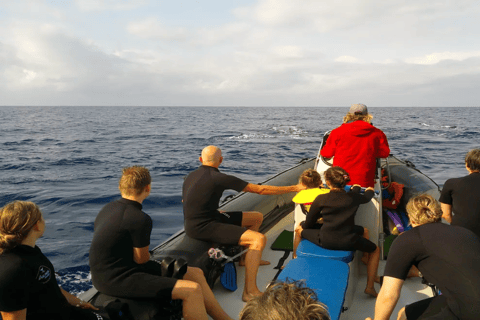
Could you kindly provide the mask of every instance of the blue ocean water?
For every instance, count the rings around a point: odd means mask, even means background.
[[[93,225],[96,215],[103,205],[119,197],[117,186],[122,166],[141,165],[149,168],[153,179],[151,196],[144,202],[144,210],[153,218],[152,248],[183,227],[181,192],[183,177],[199,165],[198,158],[203,147],[213,144],[222,148],[224,159],[221,170],[257,184],[303,159],[317,155],[323,133],[340,125],[348,108],[252,108],[234,107],[224,108],[200,107],[0,107],[0,161],[1,177],[0,206],[17,199],[33,201],[41,207],[47,222],[47,231],[37,244],[53,263],[59,275],[58,279],[64,288],[76,294],[90,288],[88,261],[88,252],[93,233]],[[387,134],[393,155],[409,160],[441,186],[450,177],[466,175],[463,158],[468,150],[480,147],[479,108],[399,108],[381,107],[368,110],[374,115],[373,123]]]

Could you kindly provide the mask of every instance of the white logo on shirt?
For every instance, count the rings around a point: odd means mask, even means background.
[[[51,276],[51,270],[47,267],[42,265],[42,266],[39,267],[39,270],[36,279],[42,283],[44,284],[48,282],[50,280]]]

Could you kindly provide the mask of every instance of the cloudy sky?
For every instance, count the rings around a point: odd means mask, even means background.
[[[423,0],[354,0],[332,1],[306,0],[168,0],[72,0],[68,1],[36,0],[0,0],[0,105],[69,105],[182,106],[346,106],[360,102],[373,106],[480,106],[480,2],[476,0],[439,1]]]

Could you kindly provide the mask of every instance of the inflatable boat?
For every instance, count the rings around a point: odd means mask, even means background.
[[[294,226],[304,219],[304,215],[293,202],[294,193],[269,196],[241,192],[226,198],[219,209],[227,211],[260,211],[265,217],[260,230],[268,239],[267,246],[263,254],[263,259],[271,261],[271,265],[259,267],[257,282],[259,289],[265,288],[273,280],[296,280],[303,281],[317,293],[319,300],[326,304],[332,319],[363,319],[374,314],[375,299],[363,293],[366,281],[366,267],[359,262],[361,257],[359,253],[329,250],[322,249],[303,239],[297,250],[298,258],[291,261]],[[228,258],[239,254],[241,247],[226,247],[221,244],[204,242],[189,238],[182,229],[151,251],[151,258],[160,262],[185,261],[191,266],[200,267],[204,272],[208,282],[221,306],[233,318],[237,318],[245,303],[241,300],[244,283],[244,267],[229,263],[235,270],[226,270],[226,259],[214,259],[208,253],[212,248],[225,254]],[[387,159],[381,159],[378,163],[379,176],[375,187],[376,195],[372,200],[358,209],[355,220],[357,224],[370,229],[370,240],[377,243],[382,250],[382,259],[386,254],[388,234],[392,227],[382,209],[382,193],[392,182],[404,185],[403,194],[398,207],[402,208],[413,194],[428,193],[439,199],[440,189],[435,182],[419,171],[411,162],[401,160],[392,155]],[[92,288],[80,296],[100,308],[104,318],[145,320],[154,319],[181,319],[181,303],[177,301],[165,301],[161,304],[156,301],[125,299],[107,296]],[[322,158],[319,152],[317,157],[300,160],[298,164],[261,183],[282,186],[297,184],[302,171],[314,167],[320,174],[330,166],[332,160]],[[421,282],[419,278],[406,280],[397,308],[432,295],[431,289]],[[382,167],[387,174],[382,187],[380,171]],[[378,274],[382,275],[385,261],[381,261]],[[230,278],[224,277],[229,272]]]

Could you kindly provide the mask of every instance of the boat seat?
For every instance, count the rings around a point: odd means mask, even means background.
[[[293,280],[298,281],[305,280],[305,285],[316,292],[318,300],[327,306],[330,316],[332,320],[338,320],[341,314],[346,293],[349,275],[349,266],[345,263],[336,260],[308,257],[299,257],[290,261],[285,267],[279,275],[278,280],[283,281]]]
[[[321,247],[305,239],[302,239],[297,249],[297,257],[307,257],[326,258],[341,261],[345,263],[349,263],[353,260],[355,251],[332,250]]]

